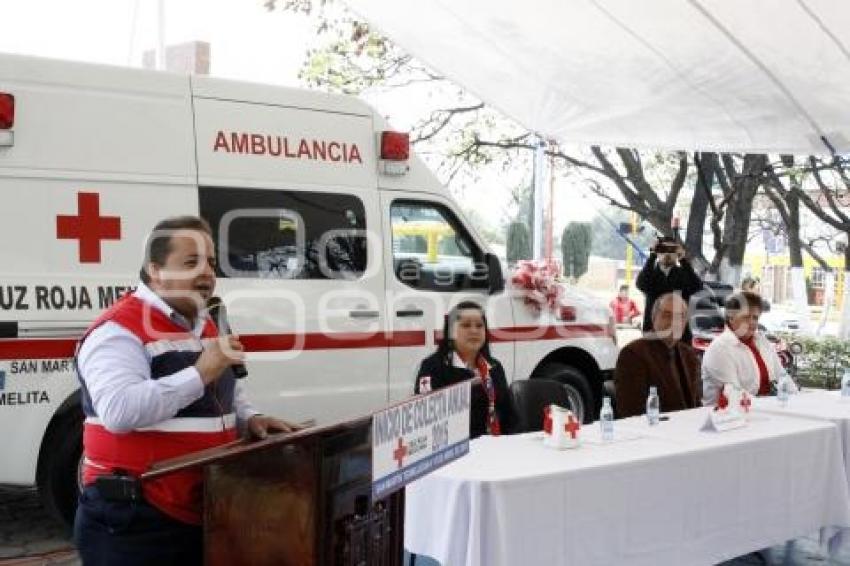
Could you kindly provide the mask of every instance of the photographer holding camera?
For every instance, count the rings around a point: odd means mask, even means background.
[[[660,236],[650,251],[650,256],[638,276],[636,282],[637,288],[645,294],[646,299],[645,304],[643,330],[645,332],[653,330],[651,314],[653,305],[658,297],[667,293],[674,292],[681,295],[687,305],[690,297],[702,289],[703,284],[700,278],[695,272],[686,255],[685,248],[673,237]],[[690,330],[686,328],[683,341],[690,342]]]

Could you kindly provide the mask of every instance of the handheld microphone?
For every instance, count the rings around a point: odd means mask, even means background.
[[[211,296],[207,302],[207,309],[210,316],[215,322],[221,335],[232,334],[231,329],[228,322],[226,308],[222,300],[217,296]],[[241,361],[231,365],[232,370],[235,378],[240,379],[246,377],[248,373],[245,365]]]

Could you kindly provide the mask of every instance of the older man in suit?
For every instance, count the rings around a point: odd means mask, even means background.
[[[699,359],[691,346],[680,341],[687,323],[688,309],[687,303],[676,293],[667,293],[659,297],[653,305],[651,313],[654,331],[647,333],[641,338],[628,344],[620,351],[615,370],[616,404],[618,418],[644,414],[650,386],[657,386],[662,413],[692,408],[699,406],[702,394]]]

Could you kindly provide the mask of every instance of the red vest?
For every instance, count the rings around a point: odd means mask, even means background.
[[[83,483],[88,486],[99,475],[122,469],[135,476],[147,471],[154,462],[217,446],[236,439],[235,418],[233,403],[234,380],[231,372],[207,387],[202,397],[179,411],[171,418],[146,428],[123,433],[110,432],[100,423],[85,385],[85,376],[81,374],[83,409],[87,417],[84,426],[84,454]],[[161,311],[132,295],[127,295],[99,317],[86,332],[80,343],[96,328],[108,321],[117,323],[140,339],[151,363],[151,379],[157,379],[194,365],[200,354],[200,343],[192,334]],[[203,489],[201,470],[179,472],[142,483],[146,501],[175,519],[192,524],[202,524]],[[204,338],[218,336],[214,322],[209,320],[201,333]]]

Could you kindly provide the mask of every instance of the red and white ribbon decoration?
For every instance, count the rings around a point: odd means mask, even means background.
[[[553,310],[557,308],[563,289],[558,283],[557,279],[561,272],[560,264],[556,261],[551,259],[541,260],[521,260],[517,262],[511,281],[515,287],[526,290],[525,304],[539,312],[545,306]]]

